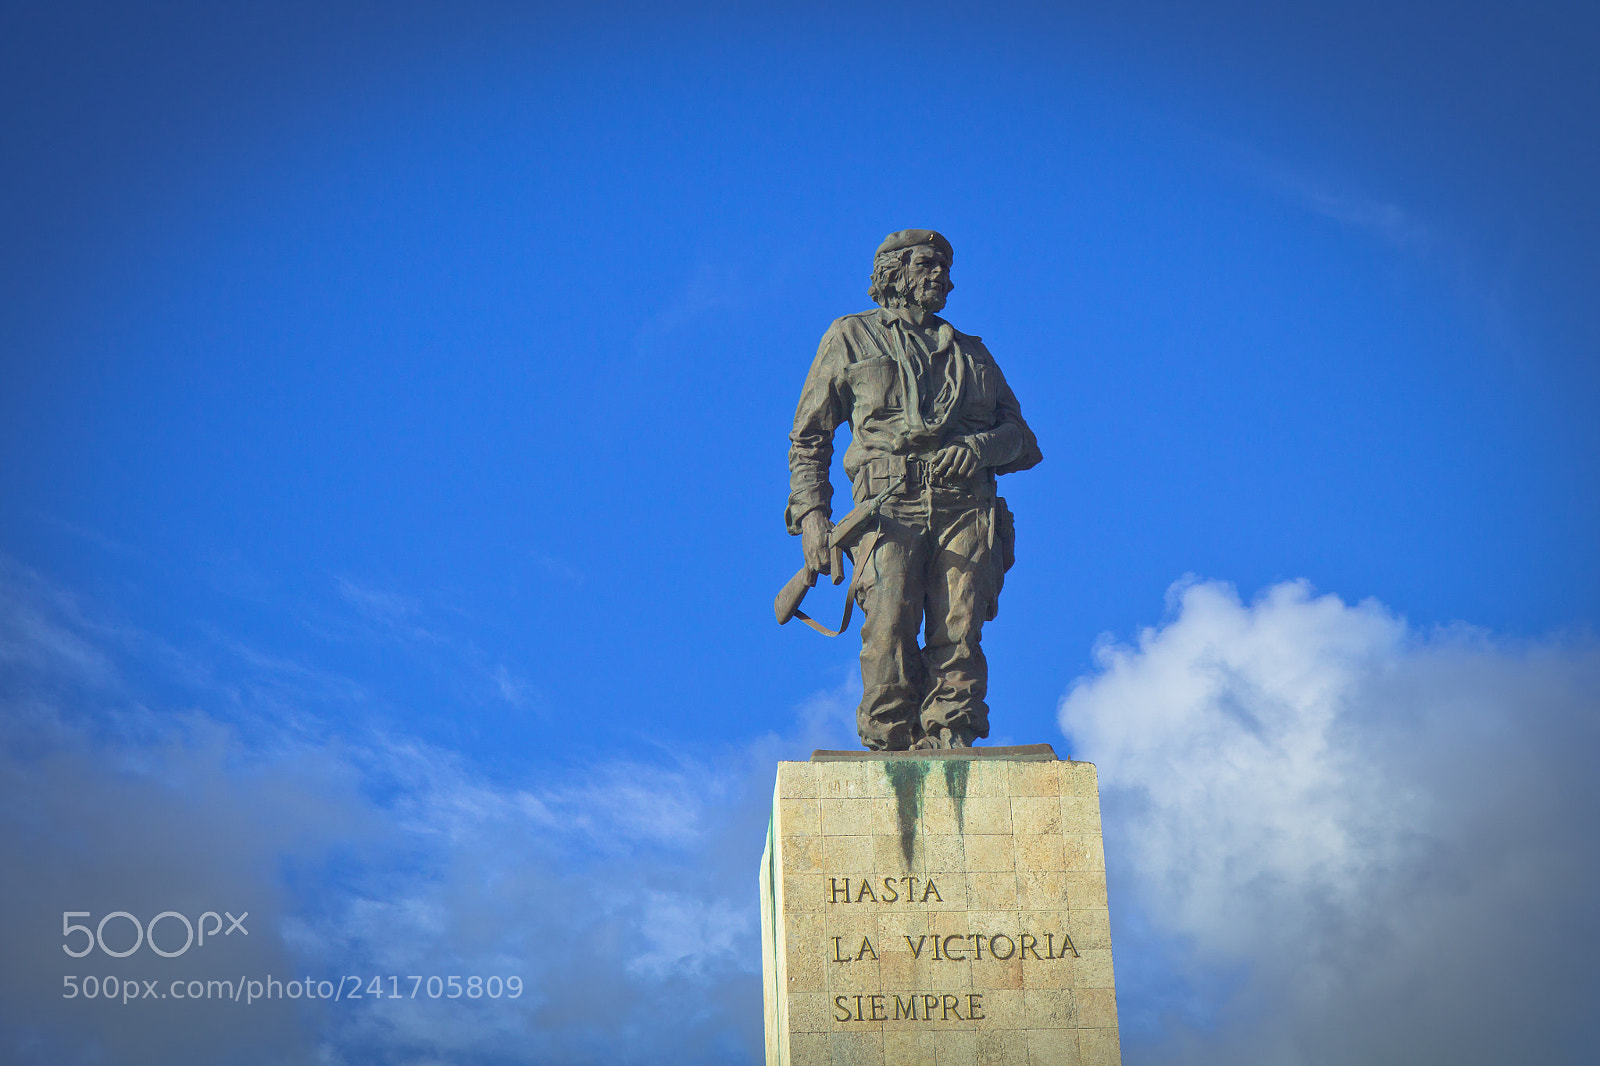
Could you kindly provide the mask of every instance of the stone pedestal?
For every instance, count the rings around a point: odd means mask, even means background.
[[[767,1064],[773,1066],[1119,1066],[1120,1058],[1096,773],[1092,764],[1058,760],[1048,745],[931,753],[816,752],[810,762],[780,762],[767,844],[761,868]]]

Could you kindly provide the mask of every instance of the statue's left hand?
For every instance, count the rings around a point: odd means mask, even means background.
[[[936,453],[932,461],[932,471],[935,477],[948,480],[959,480],[968,477],[978,469],[978,457],[972,449],[963,443],[953,443],[946,446]]]

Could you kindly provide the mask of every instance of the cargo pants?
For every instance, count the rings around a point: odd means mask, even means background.
[[[863,611],[861,663],[864,690],[857,714],[858,730],[865,745],[874,750],[905,750],[922,737],[943,728],[974,737],[988,736],[987,665],[980,643],[983,623],[994,617],[1009,552],[999,542],[994,527],[1004,512],[1004,501],[936,488],[889,499],[880,511],[875,529],[858,543],[856,600]],[[1009,527],[999,534],[1009,538]]]

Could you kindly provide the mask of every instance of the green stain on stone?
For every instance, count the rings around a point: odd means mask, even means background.
[[[901,848],[906,869],[911,869],[917,820],[922,806],[923,796],[923,782],[928,770],[927,762],[920,760],[886,760],[883,765],[896,799],[897,817]]]
[[[771,992],[775,998],[778,993],[776,982],[777,967],[776,962],[777,953],[784,949],[778,943],[777,932],[780,915],[776,892],[779,882],[779,872],[777,868],[776,855],[775,823],[776,810],[769,817],[766,845],[768,910],[770,916],[768,924],[770,931],[766,939],[770,940],[774,961],[772,970],[774,984]],[[777,999],[773,998],[772,1002],[776,1005]]]
[[[963,759],[944,760],[942,764],[948,792],[954,804],[958,827],[958,832],[964,834],[964,801],[967,796],[968,780],[971,760]]]
[[[767,890],[772,918],[772,929],[776,931],[779,911],[776,891],[779,881],[779,874],[776,861],[776,844],[774,828],[776,811],[769,815],[766,844],[767,874]]]

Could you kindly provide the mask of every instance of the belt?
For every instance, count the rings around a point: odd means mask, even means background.
[[[994,496],[994,478],[992,470],[987,469],[963,478],[942,478],[934,474],[932,461],[921,457],[877,456],[869,459],[861,466],[858,476],[866,479],[867,497],[873,495],[896,476],[904,476],[904,485],[900,492],[906,495],[918,494],[928,489],[956,492],[978,499],[986,499]]]

